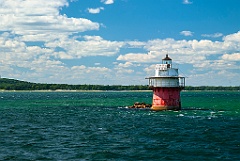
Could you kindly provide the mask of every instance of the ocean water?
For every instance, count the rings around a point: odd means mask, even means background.
[[[125,107],[131,105],[135,102],[142,102],[151,103],[152,96],[152,92],[4,92],[0,93],[0,160],[82,160],[109,160],[113,161],[136,160],[240,160],[240,92],[230,92],[223,91],[219,92],[181,92],[182,104],[182,111],[162,111],[158,112],[142,109],[129,109]]]

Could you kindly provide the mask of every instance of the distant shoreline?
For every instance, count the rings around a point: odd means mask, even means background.
[[[35,93],[39,92],[39,93],[43,92],[41,93],[58,93],[63,92],[61,93],[67,92],[65,93],[70,92],[75,93],[80,92],[78,93],[82,92],[83,93],[94,92],[98,93],[96,92],[152,92],[152,90],[1,90],[0,88],[0,92],[3,93],[20,92],[24,92]],[[182,92],[240,92],[240,90],[182,90]]]
[[[0,92],[150,92],[153,90],[1,90],[0,88]]]
[[[63,84],[52,84],[34,83],[12,79],[4,78],[0,78],[0,91],[21,91],[42,92],[98,92],[109,91],[113,92],[122,91],[133,91],[135,92],[152,91],[149,87],[148,85],[101,85],[81,84],[77,85]],[[184,90],[182,91],[240,91],[240,86],[185,86]]]

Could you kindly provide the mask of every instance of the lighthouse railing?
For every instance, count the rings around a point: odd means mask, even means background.
[[[185,86],[185,77],[179,77],[179,86],[184,88]]]
[[[160,76],[161,79],[158,79],[160,77],[158,77],[151,77],[146,79],[149,79],[149,87],[177,87],[184,88],[185,86],[185,77],[176,77],[173,79],[171,78],[173,78],[172,76],[169,80],[168,78],[162,79],[162,76],[161,78]]]

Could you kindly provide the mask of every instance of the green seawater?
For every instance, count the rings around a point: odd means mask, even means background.
[[[240,160],[240,91],[230,92],[225,91],[217,92],[191,92],[183,91],[181,95],[182,107],[182,111],[161,111],[157,112],[143,109],[130,109],[126,108],[136,102],[142,102],[151,103],[152,99],[152,92],[4,92],[0,93],[0,160],[100,160],[171,160]]]

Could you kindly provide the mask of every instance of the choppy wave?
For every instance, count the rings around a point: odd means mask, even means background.
[[[179,111],[157,111],[133,109],[125,108],[135,102],[151,102],[151,93],[143,92],[139,93],[133,92],[71,93],[52,93],[21,93],[18,92],[14,93],[1,93],[0,96],[0,160],[182,160],[240,160],[240,156],[239,152],[240,144],[239,128],[240,124],[239,109],[239,93],[199,93],[187,92],[182,94],[183,110]],[[213,100],[209,101],[209,95]]]

